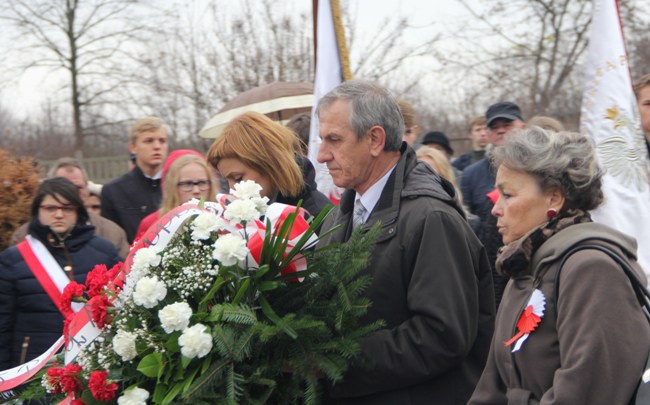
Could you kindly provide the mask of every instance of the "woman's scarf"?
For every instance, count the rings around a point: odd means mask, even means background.
[[[512,278],[529,271],[529,264],[534,254],[541,245],[552,236],[558,232],[572,225],[581,223],[592,222],[589,212],[584,211],[575,209],[577,210],[568,210],[559,214],[528,233],[522,237],[501,248],[496,261],[496,269],[501,274]]]

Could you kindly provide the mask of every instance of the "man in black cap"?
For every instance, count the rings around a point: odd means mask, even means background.
[[[454,153],[453,149],[451,148],[449,139],[444,133],[436,131],[432,131],[425,134],[421,142],[422,145],[428,146],[438,150],[444,153],[448,160],[450,160]]]
[[[487,195],[495,189],[496,173],[496,167],[492,167],[490,157],[490,149],[487,150],[486,157],[466,168],[461,179],[461,190],[465,203],[472,213],[478,216],[480,222],[475,230],[477,236],[486,249],[492,269],[493,284],[495,295],[495,303],[498,308],[506,284],[507,278],[498,273],[495,264],[498,251],[502,244],[502,239],[496,224],[496,218],[491,215],[491,210],[494,204],[492,199]],[[526,127],[521,112],[517,105],[511,102],[500,102],[490,106],[486,113],[487,136],[492,148],[498,147],[503,143],[505,135],[514,129]]]
[[[494,189],[495,181],[496,169],[490,165],[489,151],[487,156],[483,159],[469,166],[464,170],[461,182],[461,190],[464,201],[471,213],[481,216],[480,209],[483,206],[486,199],[486,194]],[[486,121],[488,140],[494,148],[501,145],[506,134],[517,128],[525,128],[525,123],[520,108],[515,104],[511,102],[499,102],[490,106],[486,113]]]

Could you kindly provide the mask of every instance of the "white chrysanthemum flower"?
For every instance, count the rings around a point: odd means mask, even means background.
[[[127,361],[134,359],[137,355],[136,344],[137,335],[134,333],[122,330],[118,330],[112,340],[112,345],[114,352],[121,356],[122,360]]]
[[[159,280],[157,276],[153,276],[149,277],[145,277],[139,280],[136,285],[132,296],[135,304],[148,308],[154,308],[160,301],[164,299],[167,293],[167,289],[164,283]]]
[[[192,230],[192,240],[204,240],[210,238],[211,233],[218,231],[224,228],[226,224],[224,220],[218,216],[214,214],[209,212],[205,212],[197,216],[193,222],[191,226]]]
[[[232,225],[238,224],[245,221],[248,222],[259,219],[261,215],[257,208],[257,205],[253,201],[241,199],[233,201],[226,207],[224,214],[224,218],[230,221]]]
[[[262,189],[261,185],[258,184],[252,180],[247,180],[238,182],[234,185],[234,189],[230,189],[230,194],[231,194],[239,199],[251,199],[256,197],[260,197]]]
[[[161,322],[162,327],[166,333],[171,333],[175,331],[180,331],[188,327],[190,319],[192,315],[192,308],[185,302],[178,302],[166,306],[158,312],[158,316]]]
[[[133,258],[133,262],[131,266],[131,272],[142,272],[146,273],[150,267],[157,266],[160,262],[161,259],[154,248],[140,248],[135,254]]]
[[[179,336],[178,342],[181,348],[181,352],[183,356],[190,358],[196,357],[201,358],[205,356],[209,353],[213,346],[212,337],[209,333],[206,332],[207,327],[200,323],[185,329],[180,337]]]
[[[269,198],[267,197],[256,197],[251,199],[251,200],[255,205],[257,210],[260,214],[260,216],[264,215],[266,213],[268,206]]]
[[[150,395],[147,390],[136,387],[136,388],[125,391],[123,393],[117,400],[118,405],[146,405],[146,401]]]
[[[240,260],[245,259],[249,251],[245,239],[237,235],[231,234],[227,234],[218,238],[215,243],[213,254],[213,258],[219,261],[223,266],[230,266],[236,264]]]

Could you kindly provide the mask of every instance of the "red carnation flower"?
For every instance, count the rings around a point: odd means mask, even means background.
[[[112,321],[112,317],[108,314],[109,308],[113,308],[108,296],[104,295],[98,295],[91,299],[88,304],[91,310],[91,319],[99,328],[103,328],[106,324],[110,324]]]
[[[85,284],[80,284],[74,281],[70,281],[66,286],[63,291],[61,300],[60,304],[61,310],[66,316],[71,315],[74,313],[71,308],[72,300],[76,297],[82,297],[85,290]]]
[[[106,371],[93,371],[90,375],[88,385],[89,391],[90,389],[92,395],[96,400],[103,401],[108,401],[112,400],[116,396],[116,392],[118,388],[117,384],[113,382],[108,384],[106,379],[108,374]]]
[[[72,405],[85,405],[85,404],[81,399],[77,398],[75,399],[74,399],[69,403]]]
[[[63,388],[61,384],[61,377],[64,372],[64,368],[58,367],[50,367],[46,372],[48,383],[52,388],[52,392],[54,394],[63,392]],[[56,365],[56,363],[53,364]]]
[[[87,293],[89,298],[99,295],[109,281],[110,274],[104,264],[97,264],[88,274],[86,280],[86,284],[88,288],[88,292]]]
[[[64,366],[62,375],[60,377],[60,383],[64,391],[69,393],[73,393],[80,392],[83,390],[78,378],[83,368],[79,365],[70,363],[65,368]]]

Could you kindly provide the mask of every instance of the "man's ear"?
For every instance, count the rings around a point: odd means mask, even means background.
[[[380,126],[376,125],[371,128],[368,135],[370,144],[370,152],[373,157],[377,157],[383,152],[386,140],[386,134],[384,128]]]
[[[134,143],[130,142],[129,141],[128,146],[129,151],[131,154],[135,154],[135,151],[136,147]]]

